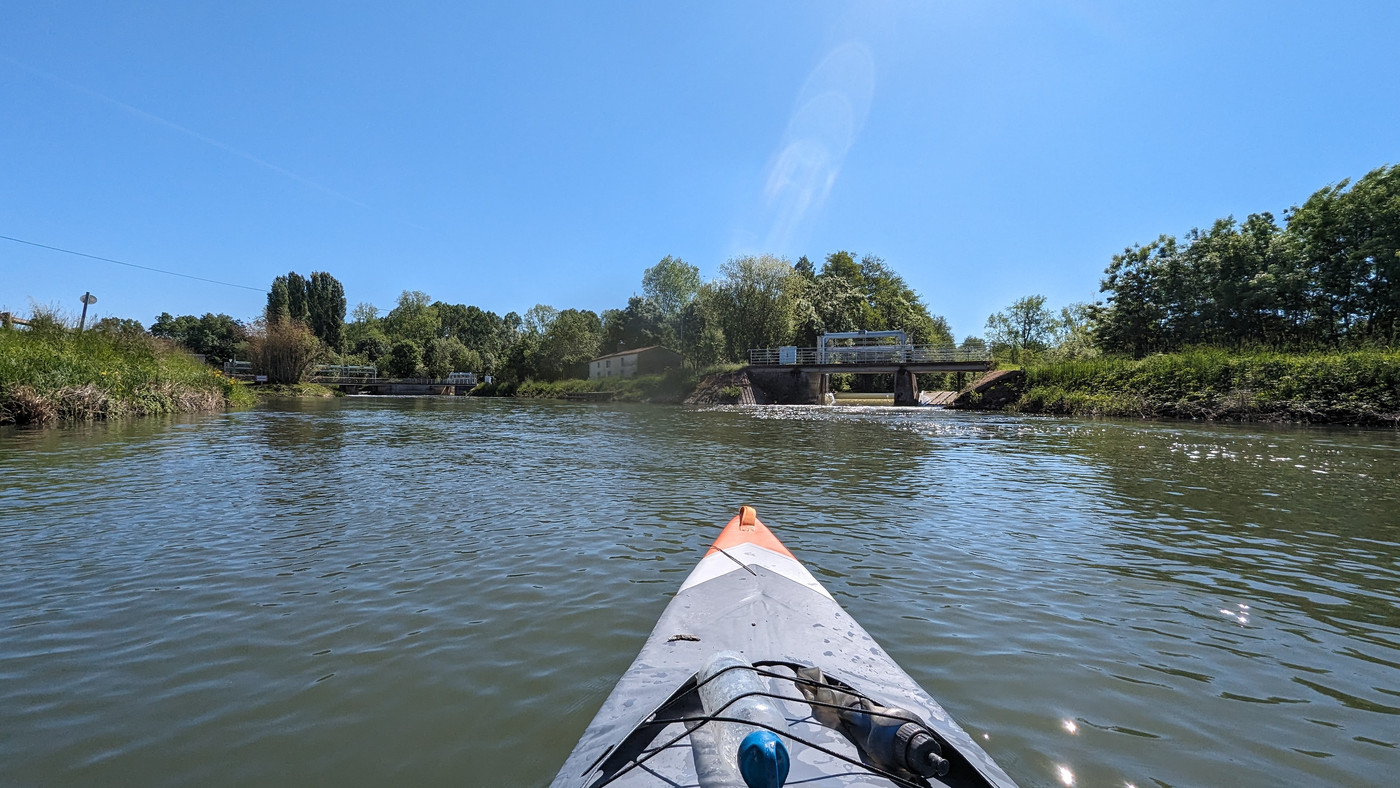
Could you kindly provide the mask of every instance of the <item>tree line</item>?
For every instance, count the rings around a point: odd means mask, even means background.
[[[404,291],[387,315],[364,303],[355,308],[345,329],[344,359],[381,366],[388,374],[405,377],[418,374],[437,377],[449,371],[473,370],[495,374],[506,380],[551,380],[586,375],[588,360],[607,353],[658,345],[676,349],[691,369],[744,360],[749,349],[790,344],[815,344],[817,335],[827,331],[905,329],[920,344],[953,341],[945,320],[932,314],[903,278],[878,257],[841,251],[829,254],[820,270],[804,256],[795,263],[769,255],[736,257],[721,265],[719,277],[705,282],[696,266],[669,255],[643,272],[640,295],[632,295],[625,305],[600,312],[537,304],[522,315],[512,311],[502,316],[475,306],[434,301],[421,291]]]
[[[1194,229],[1181,240],[1165,234],[1150,244],[1131,247],[1111,260],[1100,290],[1108,297],[1093,310],[1094,336],[1101,351],[1136,356],[1194,346],[1259,346],[1282,350],[1339,348],[1369,345],[1394,346],[1400,337],[1400,167],[1379,167],[1352,184],[1348,179],[1322,189],[1286,213],[1281,228],[1270,213],[1251,214],[1241,223],[1229,216],[1218,220],[1207,230]]]
[[[316,362],[376,366],[385,376],[441,378],[454,371],[486,372],[507,381],[550,380],[586,375],[588,360],[618,350],[660,345],[679,351],[689,368],[745,361],[749,348],[816,344],[818,334],[837,331],[903,329],[918,344],[950,343],[953,339],[946,320],[930,313],[922,299],[893,268],[878,256],[839,251],[827,255],[820,267],[804,256],[795,263],[770,255],[734,257],[721,265],[718,277],[704,281],[697,266],[670,255],[643,271],[640,295],[633,294],[624,305],[600,312],[538,304],[523,312],[501,315],[477,306],[436,300],[420,290],[404,290],[388,312],[362,302],[347,314],[344,288],[334,276],[318,271],[306,277],[294,272],[273,279],[262,317],[248,325],[225,315],[160,315],[150,330],[218,363],[235,358],[251,360],[259,372],[276,380],[293,379]]]
[[[300,355],[347,364],[376,364],[387,375],[442,377],[452,371],[484,372],[508,380],[552,380],[585,374],[588,359],[621,349],[660,345],[676,349],[693,369],[744,360],[748,349],[786,345],[813,346],[820,334],[834,331],[903,329],[916,344],[952,343],[952,332],[897,272],[879,257],[836,250],[817,265],[805,256],[795,262],[769,255],[735,257],[721,264],[718,277],[705,281],[696,266],[669,255],[642,273],[641,294],[602,312],[537,304],[524,312],[501,315],[476,306],[435,300],[420,291],[404,291],[387,314],[364,302],[347,314],[343,286],[329,273],[279,275],[270,286],[263,318],[248,326],[225,315],[159,316],[151,329],[217,361],[265,349],[268,335],[294,344]],[[1249,215],[1242,223],[1229,216],[1179,238],[1165,234],[1149,244],[1131,246],[1111,259],[1100,285],[1103,300],[1051,309],[1039,294],[1020,298],[987,320],[984,337],[999,358],[1016,362],[1109,354],[1135,356],[1199,346],[1301,350],[1397,344],[1400,326],[1400,166],[1387,166],[1322,189],[1285,213],[1282,227],[1268,212]],[[964,347],[984,344],[982,336],[964,338]]]

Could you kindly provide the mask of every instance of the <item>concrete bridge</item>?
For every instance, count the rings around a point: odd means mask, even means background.
[[[960,348],[953,345],[910,345],[903,342],[904,332],[845,332],[823,335],[821,345],[815,348],[786,347],[749,350],[750,373],[796,389],[796,398],[814,404],[823,403],[829,390],[829,374],[892,374],[894,378],[894,405],[920,405],[920,391],[916,375],[935,373],[958,373],[961,388],[963,373],[986,373],[992,366],[991,353],[983,348]],[[832,341],[853,340],[851,344],[835,345]],[[886,338],[898,340],[893,343],[877,343]],[[791,379],[783,382],[784,374]]]

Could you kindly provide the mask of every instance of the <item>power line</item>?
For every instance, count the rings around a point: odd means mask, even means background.
[[[143,270],[185,278],[214,284],[259,292],[265,292],[265,288],[253,287],[232,283],[136,264],[43,244],[4,235],[0,235],[0,239],[45,249]]]

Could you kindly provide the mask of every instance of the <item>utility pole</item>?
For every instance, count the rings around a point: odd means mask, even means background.
[[[80,332],[84,330],[86,314],[88,306],[97,302],[97,298],[89,292],[85,292],[81,299],[83,306],[80,321]]]

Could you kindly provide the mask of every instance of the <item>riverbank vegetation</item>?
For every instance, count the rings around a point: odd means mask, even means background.
[[[1383,422],[1395,411],[1384,386],[1393,385],[1400,316],[1400,167],[1390,166],[1321,189],[1284,213],[1281,225],[1270,212],[1218,219],[1208,227],[1134,246],[1111,258],[1100,285],[1102,300],[1051,308],[1041,294],[1022,297],[987,320],[984,336],[965,336],[962,347],[990,347],[1000,366],[1025,366],[1027,388],[1016,407],[1028,412],[1166,415]],[[641,294],[602,312],[541,304],[502,316],[477,306],[434,299],[421,291],[405,290],[387,313],[362,302],[347,315],[344,287],[328,272],[275,277],[261,317],[246,324],[224,315],[160,315],[149,331],[216,362],[240,358],[274,383],[299,384],[318,363],[375,366],[380,377],[443,378],[452,372],[473,372],[494,379],[475,393],[532,397],[616,393],[620,399],[679,401],[675,387],[716,365],[744,363],[749,349],[815,345],[819,334],[836,331],[901,329],[916,345],[953,343],[952,330],[884,259],[842,250],[826,255],[821,264],[766,255],[732,257],[706,282],[695,265],[668,255],[642,273]],[[585,380],[588,360],[621,349],[662,345],[680,351],[685,372],[634,382]],[[832,376],[833,390],[889,390],[890,382],[876,376]],[[97,324],[101,335],[143,334],[137,321],[108,318]],[[925,387],[954,385],[953,378],[927,377]]]
[[[1327,422],[1400,426],[1400,351],[1368,349],[1335,352],[1291,353],[1204,348],[1137,358],[1105,357],[1025,365],[1025,392],[1009,407],[1020,412],[1059,415],[1259,421]]]
[[[247,388],[258,400],[286,398],[330,398],[346,395],[338,389],[314,383],[280,384],[265,383],[252,385]]]
[[[1242,224],[1229,216],[1179,238],[1166,235],[1113,256],[1101,285],[1102,303],[1072,305],[1055,314],[1040,295],[1023,298],[988,319],[986,335],[1000,363],[1026,369],[1025,391],[1012,407],[1029,413],[1395,424],[1400,417],[1400,182],[1400,165],[1375,169],[1353,184],[1345,180],[1317,191],[1302,204],[1287,210],[1281,227],[1270,213],[1250,214]]]
[[[663,374],[624,378],[582,379],[574,378],[551,381],[528,380],[521,382],[503,381],[480,385],[471,392],[473,396],[503,396],[542,399],[596,399],[610,401],[679,404],[694,391],[701,379],[715,371],[737,368],[738,364],[702,370],[674,369]]]
[[[51,311],[37,309],[27,329],[0,328],[0,424],[18,424],[85,421],[154,414],[207,411],[252,404],[253,398],[244,386],[226,378],[173,343],[117,321],[99,323],[97,327],[80,333]]]

